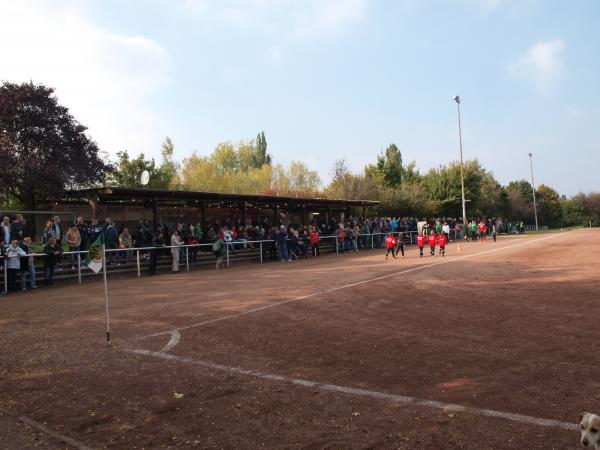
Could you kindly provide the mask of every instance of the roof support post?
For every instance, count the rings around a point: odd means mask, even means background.
[[[202,231],[204,234],[204,236],[207,236],[207,212],[206,201],[202,200],[204,201],[201,201],[201,221]]]
[[[153,225],[153,230],[157,230],[159,225],[158,210],[158,201],[156,197],[154,197],[152,201]]]

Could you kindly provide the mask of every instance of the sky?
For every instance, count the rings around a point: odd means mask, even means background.
[[[60,100],[88,130],[90,136],[113,158],[119,150],[160,158],[161,142],[170,135],[178,160],[192,154],[209,155],[219,142],[253,138],[263,130],[275,162],[285,164],[298,159],[318,171],[324,184],[330,180],[334,162],[344,157],[352,171],[359,172],[393,141],[401,150],[405,162],[415,161],[421,172],[459,158],[456,95],[460,95],[464,158],[477,159],[504,184],[516,179],[530,179],[529,152],[533,153],[535,184],[549,184],[565,195],[600,190],[600,3],[596,0],[561,1],[555,0],[47,0],[0,0],[0,81],[42,83],[54,87]]]

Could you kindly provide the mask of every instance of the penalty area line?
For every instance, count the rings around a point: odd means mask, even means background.
[[[402,395],[394,394],[372,390],[332,384],[268,373],[260,371],[224,365],[209,361],[197,360],[175,355],[141,349],[129,349],[125,351],[141,355],[150,356],[177,363],[182,363],[208,369],[223,371],[270,381],[317,389],[328,392],[365,397],[397,403],[441,410],[447,412],[456,412],[485,417],[498,418],[520,423],[553,428],[573,431],[578,429],[578,425],[553,419],[541,418],[520,414],[443,402]]]
[[[545,240],[554,238],[563,234],[558,233],[548,236],[514,244],[512,244],[467,255],[451,258],[447,258],[441,261],[418,266],[384,275],[315,292],[251,309],[237,313],[224,316],[168,330],[147,335],[136,339],[139,340],[170,334],[172,337],[174,332],[178,332],[224,321],[263,311],[288,304],[294,302],[316,297],[320,295],[345,289],[398,276],[399,275],[410,273],[437,266],[476,257],[487,254],[527,245]],[[173,348],[176,344],[169,348]]]
[[[79,450],[93,450],[92,448],[73,439],[50,429],[46,426],[34,420],[22,415],[18,415],[4,408],[0,407],[0,413],[13,418],[26,424],[61,442],[65,443]]]

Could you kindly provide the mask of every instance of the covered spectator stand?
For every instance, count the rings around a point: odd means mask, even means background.
[[[110,187],[96,189],[74,190],[64,192],[53,199],[53,210],[59,215],[63,210],[83,216],[86,221],[96,216],[100,221],[109,216],[120,225],[133,226],[141,219],[147,219],[155,229],[160,224],[171,226],[176,223],[200,223],[203,229],[208,225],[216,223],[226,224],[245,223],[267,223],[271,225],[287,224],[308,224],[312,222],[327,223],[334,217],[341,219],[353,215],[366,217],[370,208],[378,207],[379,201],[359,200],[343,200],[281,196],[229,194],[223,193]]]

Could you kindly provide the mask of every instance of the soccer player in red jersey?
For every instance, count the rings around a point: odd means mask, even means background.
[[[386,238],[386,254],[385,256],[387,261],[389,253],[391,252],[394,259],[396,259],[396,253],[395,249],[396,247],[397,241],[392,232],[389,232]]]
[[[448,241],[446,234],[443,231],[437,238],[437,243],[439,247],[439,252],[441,256],[445,256],[445,248]]]
[[[487,227],[485,222],[482,218],[481,220],[477,227],[479,238],[482,243],[486,241],[486,237]]]
[[[420,256],[421,257],[423,257],[423,251],[426,240],[426,239],[423,233],[420,233],[417,238],[417,244],[419,248]]]
[[[434,231],[432,230],[428,238],[428,242],[430,249],[430,255],[432,258],[435,254],[435,250],[437,238]]]

